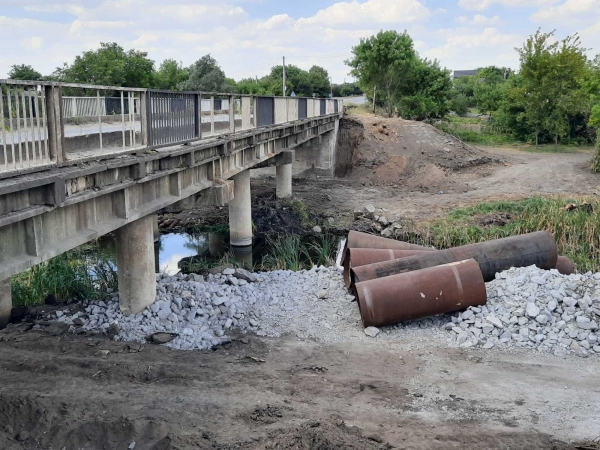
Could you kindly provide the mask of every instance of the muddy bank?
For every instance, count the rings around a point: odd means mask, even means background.
[[[358,344],[316,345],[309,341],[240,337],[212,351],[181,352],[151,345],[134,345],[110,341],[100,335],[51,336],[43,332],[12,330],[0,332],[0,370],[3,379],[0,388],[0,449],[58,448],[99,449],[128,448],[133,441],[141,449],[314,449],[438,448],[447,449],[571,449],[566,435],[586,436],[578,424],[582,419],[572,411],[572,403],[598,384],[591,372],[575,363],[548,360],[535,356],[524,357],[440,349],[420,343],[417,335],[394,345]],[[582,427],[596,417],[588,409]],[[571,381],[568,400],[564,388],[567,379]],[[469,382],[456,383],[467,376]],[[588,395],[587,403],[596,401]]]

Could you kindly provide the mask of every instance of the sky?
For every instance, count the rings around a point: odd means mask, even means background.
[[[351,49],[363,38],[384,30],[408,31],[420,56],[439,60],[442,66],[452,70],[473,69],[489,65],[505,66],[517,69],[519,64],[516,48],[540,27],[542,31],[556,30],[556,38],[560,39],[578,32],[590,56],[600,53],[600,0],[353,0],[349,1],[315,0],[116,0],[98,1],[0,0],[0,78],[5,76],[13,64],[29,64],[43,74],[49,74],[84,51],[98,48],[100,42],[116,42],[125,48],[146,51],[158,66],[164,59],[174,58],[186,66],[208,53],[216,58],[228,77],[236,79],[265,75],[286,56],[286,62],[307,69],[316,64],[326,68],[335,83],[353,80],[344,61],[351,56]]]

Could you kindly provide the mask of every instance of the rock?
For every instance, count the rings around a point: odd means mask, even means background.
[[[380,331],[378,328],[374,327],[368,327],[364,329],[364,333],[368,336],[373,338],[377,336],[380,332]]]
[[[329,225],[333,225],[335,222],[334,218],[333,217],[329,217],[328,220]]]
[[[25,441],[30,438],[30,434],[29,432],[25,430],[21,430],[17,435],[16,437],[17,441],[21,442]]]
[[[251,283],[257,281],[257,276],[252,273],[246,270],[241,268],[237,268],[234,273],[233,276],[239,279],[241,279]]]
[[[540,324],[544,325],[548,323],[548,319],[549,320],[547,316],[543,314],[539,314],[541,315],[536,316],[535,320]]]
[[[128,447],[128,450],[134,450],[135,446],[136,446],[136,442],[134,441],[132,441]]]
[[[176,333],[172,333],[158,332],[150,335],[146,337],[146,341],[156,344],[164,344],[168,343],[172,341],[177,337],[180,336]]]
[[[322,290],[318,292],[317,297],[320,299],[326,299],[328,296],[329,295],[327,290]]]
[[[364,216],[369,218],[372,219],[374,218],[375,212],[376,210],[374,206],[370,204],[366,204],[364,208]]]
[[[109,327],[106,333],[107,337],[113,341],[115,337],[119,335],[120,329],[118,324],[116,323],[112,323]]]
[[[534,318],[538,316],[539,314],[539,308],[532,302],[528,302],[526,306],[526,313],[528,317]]]
[[[224,275],[233,275],[235,274],[235,270],[232,268],[227,268],[220,272]]]
[[[64,334],[68,331],[69,327],[69,325],[61,322],[53,322],[46,328],[46,332],[53,336],[60,336]]]
[[[321,227],[317,225],[312,228],[313,233],[314,232],[317,233],[321,233],[322,231]]]
[[[486,319],[489,323],[493,324],[496,328],[504,328],[504,326],[500,320],[496,317],[492,316],[487,316]]]
[[[234,265],[230,264],[226,264],[224,265],[218,266],[210,269],[209,268],[208,273],[214,275],[220,274],[226,269],[232,269]]]
[[[393,231],[391,227],[389,228],[387,228],[381,231],[381,234],[383,237],[390,238],[393,236]]]

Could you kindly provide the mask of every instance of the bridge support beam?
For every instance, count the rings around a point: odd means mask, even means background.
[[[232,177],[234,184],[234,198],[229,203],[229,217],[230,239],[230,245],[240,247],[252,245],[252,229],[251,206],[250,177],[250,170],[245,170]]]
[[[10,320],[12,307],[12,300],[10,284],[10,279],[0,281],[0,329],[5,328],[8,324]]]
[[[288,198],[292,196],[292,168],[293,164],[290,163],[276,166],[276,197],[281,199]]]
[[[156,284],[153,223],[155,215],[149,215],[123,226],[116,231],[117,262],[120,309],[125,314],[136,314],[142,312],[144,308],[154,303],[156,295]]]

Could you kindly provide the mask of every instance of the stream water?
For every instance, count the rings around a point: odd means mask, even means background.
[[[252,267],[256,262],[260,262],[265,253],[264,239],[257,239],[252,247],[242,248],[230,247],[228,243],[228,235],[215,233],[197,234],[193,235],[185,233],[162,234],[155,244],[155,251],[156,271],[173,275],[181,271],[181,263],[193,257],[199,257],[216,264],[226,253],[231,252],[237,262],[242,262],[245,266]],[[116,263],[116,243],[113,237],[104,237],[99,240],[99,253],[108,260]]]

